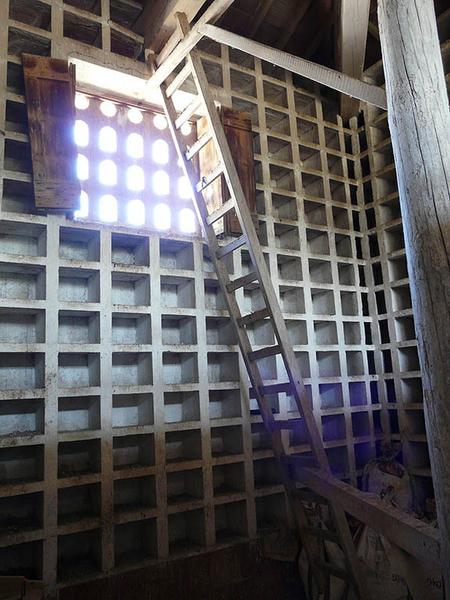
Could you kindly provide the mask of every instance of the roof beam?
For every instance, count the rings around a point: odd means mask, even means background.
[[[387,111],[386,94],[383,88],[365,83],[359,79],[354,78],[334,70],[260,43],[243,37],[209,24],[205,21],[194,28],[198,33],[218,42],[223,43],[297,74],[310,79],[318,83],[332,88],[342,93],[374,105]]]
[[[234,0],[214,0],[210,6],[198,20],[196,24],[188,35],[183,37],[178,26],[174,31],[156,58],[156,64],[158,67],[162,65],[177,46],[178,42],[183,48],[183,42],[185,42],[187,37],[191,36],[194,29],[197,33],[193,34],[191,38],[196,40],[190,49],[192,49],[203,36],[198,34],[198,30],[195,26],[205,23],[215,23],[229,7],[233,4]],[[181,57],[177,64],[184,58],[185,55]]]
[[[189,22],[191,22],[206,2],[206,0],[147,0],[145,7],[134,28],[141,30],[144,36],[144,40],[145,48],[158,53],[173,33],[177,28],[177,21],[175,15],[178,11],[185,13]]]
[[[360,79],[363,73],[368,29],[369,24],[370,0],[341,0],[338,4],[338,18],[337,39],[336,50],[337,48],[336,64],[338,69],[345,74]],[[341,114],[345,122],[359,112],[359,101],[343,96],[341,98]]]

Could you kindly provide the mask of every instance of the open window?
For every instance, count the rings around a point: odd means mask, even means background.
[[[184,176],[165,116],[158,107],[150,108],[148,104],[119,100],[109,92],[104,97],[89,93],[75,92],[75,70],[65,61],[30,55],[24,55],[24,62],[36,208],[59,209],[72,214],[75,219],[147,228],[169,233],[195,234],[199,232],[199,225],[192,206],[192,184]],[[257,224],[255,204],[255,185],[251,123],[249,115],[226,108],[220,108],[220,115],[244,191]],[[223,178],[205,190],[210,207],[219,205],[227,199],[227,187]],[[196,128],[194,120],[186,122],[181,130],[188,146],[193,144],[206,125],[204,118],[199,118]],[[205,173],[214,159],[214,147],[211,141],[202,151],[199,157],[200,176]],[[225,216],[222,233],[235,234],[241,232],[236,214],[232,211]]]

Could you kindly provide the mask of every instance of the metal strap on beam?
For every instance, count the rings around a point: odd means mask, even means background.
[[[204,22],[198,25],[197,32],[215,41],[230,46],[304,77],[348,95],[383,109],[387,110],[386,94],[384,89],[367,83],[334,70],[260,43],[235,34]]]

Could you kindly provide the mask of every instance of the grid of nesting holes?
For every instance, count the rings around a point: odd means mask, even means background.
[[[192,208],[192,190],[189,182],[183,173],[170,134],[165,115],[93,96],[77,93],[75,99],[77,113],[74,128],[74,136],[78,151],[76,170],[81,186],[80,207],[74,214],[75,219],[149,228],[164,232],[175,232],[192,235],[198,231],[196,216]],[[188,144],[193,142],[195,133],[191,123],[187,122],[181,128]]]

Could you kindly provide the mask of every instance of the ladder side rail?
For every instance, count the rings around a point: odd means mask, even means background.
[[[203,101],[217,152],[223,166],[224,174],[230,194],[234,196],[237,212],[251,256],[271,318],[288,374],[292,381],[300,413],[304,416],[307,428],[310,434],[311,448],[324,474],[331,472],[321,437],[306,395],[305,390],[292,348],[289,343],[287,332],[275,292],[273,288],[256,233],[229,147],[212,98],[209,93],[209,85],[200,59],[196,51],[192,51],[187,57],[199,95]],[[217,251],[219,247],[213,228],[207,225],[208,212],[202,196],[195,187],[194,196],[194,203],[213,253],[213,262],[217,269],[218,278],[237,332],[244,360],[260,406],[265,424],[272,437],[276,458],[285,455],[279,431],[275,435],[271,425],[274,420],[261,393],[262,381],[257,365],[249,360],[248,353],[252,351],[250,342],[244,327],[239,325],[240,311],[234,295],[228,293],[227,287],[230,283],[228,273]],[[337,531],[341,539],[345,560],[350,577],[361,598],[370,598],[357,558],[345,512],[340,508],[332,509]],[[192,182],[195,178],[195,171],[181,150],[184,145],[175,126],[176,114],[172,105],[168,103],[163,89],[165,109],[168,115],[172,134],[186,174]],[[307,522],[305,510],[301,502],[293,503],[299,509],[294,511],[301,534]],[[306,535],[305,544],[310,564],[316,577],[318,562],[315,558],[310,537]],[[288,494],[291,499],[295,484],[282,463],[281,470]],[[186,33],[189,29],[186,19],[179,15],[180,28]],[[319,574],[317,580],[320,588],[322,579]]]
[[[209,121],[219,158],[224,166],[224,174],[229,191],[234,193],[236,204],[236,211],[243,231],[247,236],[250,255],[261,285],[261,290],[272,318],[275,335],[282,349],[281,354],[283,358],[288,376],[293,385],[294,396],[300,413],[305,419],[311,442],[311,448],[318,464],[325,471],[330,472],[327,458],[314,414],[310,407],[305,388],[288,335],[284,320],[275,291],[272,284],[248,206],[229,147],[212,98],[203,91],[209,87],[200,58],[196,51],[191,51],[188,57],[192,65],[193,77],[199,92],[203,97],[206,108],[206,115]]]
[[[248,206],[230,150],[212,98],[208,91],[209,85],[198,53],[194,50],[186,57],[192,66],[192,73],[198,92],[203,98],[209,123],[219,159],[224,166],[224,174],[229,191],[235,195],[236,210],[243,232],[247,237],[249,251],[261,285],[261,289],[272,318],[275,334],[281,347],[287,373],[292,382],[299,411],[305,420],[311,443],[311,450],[323,472],[332,473],[313,412],[310,407],[303,382],[288,335],[283,316],[268,271]],[[350,530],[345,512],[339,506],[332,509],[336,525],[343,547],[345,560],[351,578],[361,598],[370,598],[365,578],[359,566]]]
[[[212,226],[207,223],[208,212],[202,195],[192,186],[195,210],[200,221],[211,252],[211,257],[218,276],[219,284],[224,295],[228,310],[238,336],[238,340],[244,362],[246,366],[264,424],[272,437],[272,443],[275,457],[280,470],[282,482],[292,508],[297,527],[300,532],[308,530],[309,522],[303,503],[296,496],[296,486],[289,474],[289,470],[282,460],[286,453],[282,443],[281,432],[274,427],[275,419],[265,397],[259,391],[264,384],[256,364],[249,360],[248,356],[252,349],[246,330],[238,325],[238,320],[241,316],[239,306],[233,293],[228,292],[227,284],[231,283],[228,273],[223,262],[216,257],[216,250],[220,248]],[[184,141],[175,126],[176,113],[165,95],[164,83],[162,85],[163,104],[168,121],[170,131],[175,143],[185,176],[191,181],[195,181],[196,173],[192,165],[181,150],[184,146]],[[302,541],[316,582],[320,591],[326,589],[326,583],[323,572],[318,568],[317,549],[317,544],[311,535],[306,535]]]

